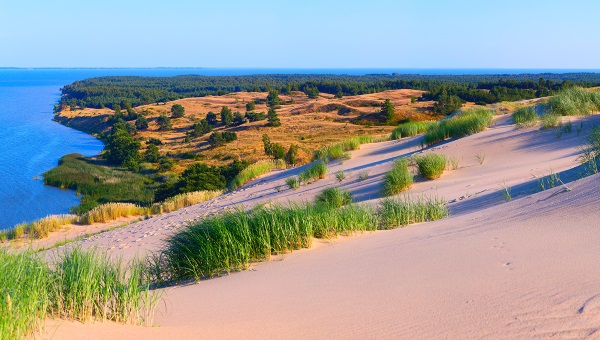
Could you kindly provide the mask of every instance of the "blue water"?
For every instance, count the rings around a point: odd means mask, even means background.
[[[114,75],[167,76],[187,74],[214,75],[283,74],[390,74],[395,72],[402,74],[504,74],[561,72],[598,72],[596,70],[504,69],[274,69],[224,68],[218,69],[188,68],[162,68],[158,69],[0,69],[0,229],[8,228],[18,223],[32,221],[50,214],[68,213],[71,207],[79,204],[79,199],[73,191],[59,189],[43,185],[41,174],[55,166],[59,158],[66,154],[75,152],[90,156],[98,154],[104,148],[100,141],[88,135],[66,127],[52,121],[54,104],[58,101],[61,87],[74,81],[92,77]]]

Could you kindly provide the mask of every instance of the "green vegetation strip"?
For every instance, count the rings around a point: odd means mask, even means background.
[[[261,175],[269,172],[276,169],[285,169],[286,165],[285,161],[281,159],[277,159],[275,160],[268,160],[260,161],[249,166],[241,171],[233,180],[230,185],[230,189],[234,190],[242,186],[251,180],[255,179]]]
[[[432,125],[424,137],[424,141],[426,145],[431,145],[439,143],[450,138],[460,138],[483,131],[492,124],[493,111],[481,108],[470,108],[448,119],[440,121],[436,124]]]
[[[424,133],[433,126],[434,126],[438,123],[434,121],[422,121],[420,122],[409,122],[401,124],[392,131],[391,138],[393,140],[395,140],[403,138],[410,137],[423,133]]]
[[[137,262],[123,264],[119,261],[112,261],[106,254],[95,251],[84,251],[76,249],[60,254],[51,265],[38,256],[30,252],[13,253],[0,249],[0,338],[5,339],[19,339],[33,336],[34,332],[39,331],[47,317],[60,318],[85,322],[97,320],[102,321],[111,321],[134,324],[151,324],[156,305],[160,296],[149,291],[150,285],[144,264]]]
[[[359,137],[355,137],[336,143],[323,147],[315,151],[313,156],[313,160],[322,160],[329,161],[346,157],[346,152],[348,151],[357,150],[361,144],[370,143],[374,141],[373,137],[369,136],[361,136]]]
[[[169,284],[191,279],[200,280],[248,268],[251,262],[266,260],[273,254],[278,254],[311,246],[311,238],[330,238],[358,231],[389,229],[410,223],[430,221],[449,216],[445,201],[433,198],[406,199],[388,199],[378,210],[368,206],[350,204],[340,208],[334,208],[329,204],[275,206],[257,209],[249,213],[243,211],[231,212],[208,218],[198,223],[189,226],[166,240],[166,246],[159,255],[155,256],[151,266],[151,275],[160,284]]]
[[[589,115],[595,113],[600,112],[600,90],[590,90],[579,87],[574,87],[572,88],[568,88],[560,92],[549,100],[548,104],[549,112],[552,113],[564,116],[577,115]]]

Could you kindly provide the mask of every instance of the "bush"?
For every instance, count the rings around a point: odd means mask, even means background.
[[[301,182],[307,184],[311,181],[316,181],[320,179],[324,179],[326,177],[327,167],[324,161],[317,161],[308,166],[304,171],[299,174],[299,178]]]
[[[266,119],[266,116],[264,112],[246,112],[245,117],[251,122],[259,121],[262,120]]]
[[[383,186],[383,196],[391,196],[396,195],[401,192],[408,189],[412,186],[413,182],[413,176],[410,172],[408,168],[408,161],[403,158],[395,161],[393,165],[391,170],[387,173],[384,179]]]
[[[352,202],[351,193],[348,191],[337,188],[327,188],[317,195],[315,199],[315,204],[321,204],[331,208],[339,208],[346,205],[350,204]]]
[[[161,131],[165,131],[173,129],[172,128],[170,118],[163,114],[158,117],[156,121],[159,127],[160,132]]]
[[[432,125],[424,137],[425,144],[432,145],[443,141],[449,138],[461,138],[484,130],[492,124],[493,111],[479,108],[470,108],[448,119],[438,122],[438,124]]]
[[[183,106],[179,104],[174,104],[171,108],[172,118],[180,118],[184,116],[185,110]]]
[[[431,179],[435,179],[440,177],[444,170],[446,166],[446,156],[439,154],[430,153],[423,156],[416,156],[415,158],[419,171],[424,178]]]
[[[515,124],[519,126],[528,126],[533,125],[537,122],[539,118],[534,108],[532,107],[528,107],[517,110],[513,113],[513,119]]]
[[[411,137],[419,134],[424,133],[432,126],[436,125],[438,122],[430,121],[424,121],[420,122],[411,122],[405,123],[400,125],[394,129],[391,135],[391,139],[395,140],[407,137]]]

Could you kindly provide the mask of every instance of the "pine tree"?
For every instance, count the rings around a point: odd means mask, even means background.
[[[269,109],[267,117],[268,122],[267,125],[272,127],[276,127],[281,126],[281,123],[277,113],[276,112],[272,107],[271,109]]]

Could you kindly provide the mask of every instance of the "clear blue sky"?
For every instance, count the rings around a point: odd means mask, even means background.
[[[273,0],[173,0],[167,1],[145,0],[0,0],[0,67],[227,67],[344,68],[563,68],[600,69],[600,0],[499,0],[493,1],[450,0],[446,1],[420,0],[332,0],[277,1]]]

